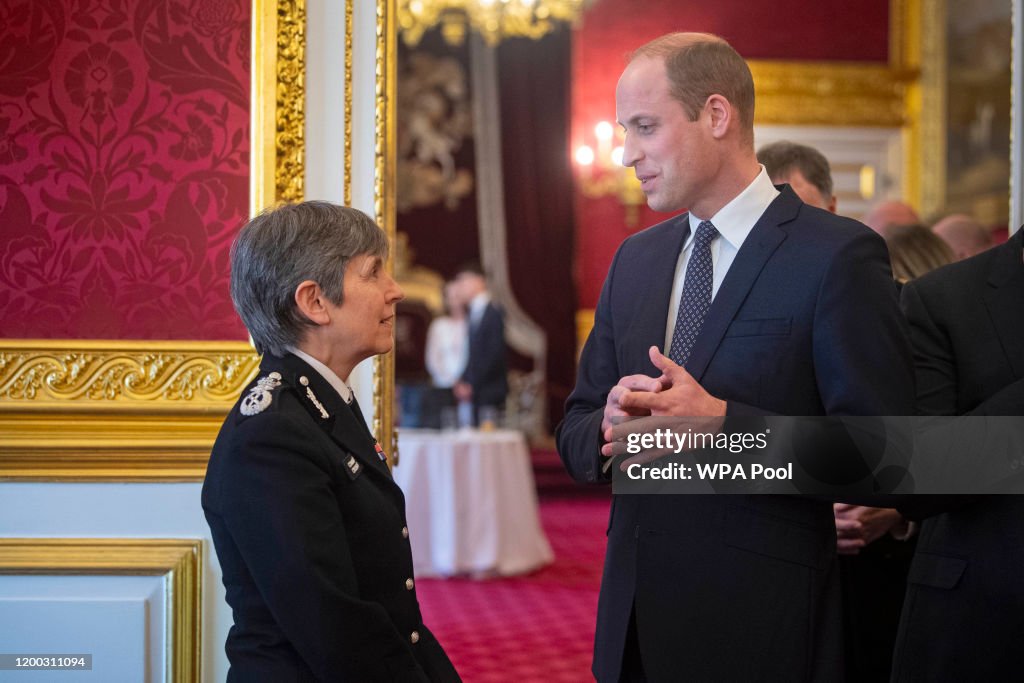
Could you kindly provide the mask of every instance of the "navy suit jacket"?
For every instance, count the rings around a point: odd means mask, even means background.
[[[1020,648],[1024,634],[1024,498],[1012,494],[971,497],[938,497],[926,502],[935,504],[935,511],[950,510],[924,520],[911,568],[894,658],[893,681],[951,681],[1020,679]],[[941,268],[905,285],[901,299],[910,327],[917,373],[918,412],[924,415],[968,415],[1023,416],[1024,408],[1024,230],[1020,230],[1008,242],[969,259]]]
[[[475,407],[488,406],[504,408],[508,392],[507,357],[504,330],[504,318],[502,310],[489,301],[478,321],[469,325],[469,349],[467,366],[461,379],[472,387],[472,402]]]
[[[839,680],[842,676],[842,641],[833,513],[829,502],[793,497],[761,496],[631,495],[613,497],[599,607],[593,671],[599,681],[618,681],[630,611],[634,609],[644,666],[650,680]],[[803,204],[788,186],[783,186],[739,250],[711,306],[686,368],[711,395],[727,400],[729,415],[903,415],[912,412],[913,382],[910,353],[883,240],[861,224]],[[601,482],[600,426],[608,390],[625,374],[658,374],[647,357],[650,345],[663,346],[674,269],[689,227],[683,214],[626,239],[614,258],[595,313],[595,324],[581,356],[577,384],[567,403],[567,415],[557,433],[559,452],[569,472],[580,482]]]

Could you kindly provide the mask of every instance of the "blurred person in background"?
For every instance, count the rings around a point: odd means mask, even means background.
[[[942,239],[919,223],[909,225],[890,225],[881,231],[889,250],[893,276],[898,284],[902,285],[935,269],[953,262],[955,258],[952,250]]]
[[[447,409],[455,409],[456,401],[453,389],[467,368],[468,352],[468,328],[466,302],[461,298],[458,284],[453,280],[446,283],[443,288],[444,314],[433,319],[428,329],[425,350],[425,364],[431,377],[433,389],[432,398],[423,408],[432,417],[437,413],[436,419],[426,419],[428,425],[436,423],[446,426],[441,419]],[[467,410],[471,410],[471,403],[464,401]],[[467,415],[462,421],[468,423],[472,419]]]
[[[829,163],[821,152],[812,147],[787,141],[778,141],[761,147],[757,153],[757,159],[765,168],[774,185],[789,184],[804,203],[835,213],[837,202],[833,190],[833,182]]]
[[[925,681],[999,681],[1022,680],[1020,647],[1024,630],[1024,582],[1020,581],[1024,557],[1024,496],[992,494],[973,496],[914,497],[916,507],[934,502],[934,510],[907,512],[923,518],[901,620],[891,681],[902,683]],[[931,416],[970,415],[1020,420],[1024,410],[1024,231],[1020,228],[1006,243],[913,280],[903,288],[901,301],[910,329],[916,368],[917,414]],[[1022,471],[1016,466],[1018,491]],[[973,455],[969,450],[962,455],[969,460]]]
[[[991,232],[972,217],[965,214],[953,214],[940,220],[932,227],[932,231],[942,239],[950,247],[954,254],[955,260],[962,260],[983,252],[993,246],[993,242]]]
[[[883,233],[884,229],[892,225],[902,225],[919,224],[921,220],[916,211],[907,203],[897,200],[884,200],[873,205],[861,219],[863,223],[877,232]]]
[[[484,273],[479,264],[472,263],[462,266],[454,279],[459,298],[467,308],[468,324],[468,355],[465,369],[453,389],[457,400],[471,402],[474,414],[474,422],[479,423],[482,413],[499,414],[504,408],[509,389],[507,373],[507,353],[504,332],[504,312],[491,300]]]

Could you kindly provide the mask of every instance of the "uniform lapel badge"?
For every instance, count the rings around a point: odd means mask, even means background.
[[[360,463],[356,459],[353,455],[349,454],[345,461],[345,465],[349,472],[350,479],[355,479],[359,475],[361,467]]]
[[[317,398],[309,385],[309,379],[305,376],[301,376],[299,382],[306,387],[306,395],[317,409],[318,409],[323,419],[328,419],[329,415],[322,403]]]
[[[374,448],[379,458],[382,462],[387,462],[387,456],[385,452],[381,446],[379,442],[375,442]]]
[[[240,412],[246,416],[252,416],[260,413],[271,405],[273,398],[272,392],[281,385],[281,375],[275,371],[259,379],[255,386],[251,388],[249,394],[242,399],[240,406]]]

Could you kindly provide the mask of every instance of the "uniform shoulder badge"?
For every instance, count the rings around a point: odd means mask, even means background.
[[[256,385],[251,388],[249,394],[242,399],[240,406],[241,415],[252,416],[261,413],[272,404],[273,396],[273,391],[281,385],[281,375],[275,371],[257,380]]]

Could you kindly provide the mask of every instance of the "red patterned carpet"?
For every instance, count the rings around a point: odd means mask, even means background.
[[[542,522],[556,557],[554,564],[524,577],[478,581],[466,579],[422,579],[416,586],[425,621],[442,644],[466,683],[574,683],[593,680],[590,670],[598,590],[603,559],[609,500],[590,498],[540,500]]]

